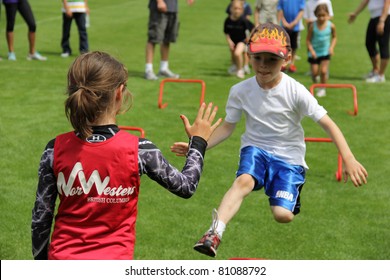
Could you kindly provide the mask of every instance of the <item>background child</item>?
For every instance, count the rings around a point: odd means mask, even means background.
[[[308,30],[306,42],[308,50],[308,61],[311,66],[311,71],[312,79],[314,83],[318,82],[317,78],[319,75],[321,84],[326,84],[328,79],[330,59],[334,52],[334,48],[336,44],[336,27],[329,19],[329,12],[327,4],[319,4],[314,11],[317,20],[311,24]],[[320,88],[317,93],[318,98],[326,95],[325,88]]]
[[[170,44],[176,42],[179,30],[178,4],[178,0],[149,0],[148,9],[149,7],[148,35],[145,54],[145,72],[144,77],[148,80],[157,80],[158,76],[170,78],[178,78],[181,76],[173,72],[169,69],[169,64]],[[160,64],[159,71],[157,75],[154,73],[153,66],[154,52],[156,44],[160,44]],[[192,5],[195,0],[187,0],[188,5]]]
[[[317,19],[314,12],[316,7],[320,4],[326,4],[328,8],[329,14],[329,19],[331,20],[333,17],[334,16],[332,4],[330,0],[307,0],[306,3],[303,17],[306,23],[307,27],[308,28],[309,28],[311,23],[315,22]]]
[[[212,125],[217,109],[203,103],[192,126],[185,116],[181,115],[187,135],[190,139],[190,147],[185,164],[181,172],[167,162],[158,148],[150,140],[142,139],[120,130],[116,124],[116,116],[129,108],[132,96],[127,88],[128,72],[122,64],[108,54],[100,52],[82,54],[72,64],[68,73],[68,97],[65,103],[66,113],[75,131],[59,135],[48,143],[42,156],[39,168],[39,179],[35,204],[32,214],[32,248],[34,259],[132,259],[135,240],[135,224],[137,217],[137,205],[141,175],[145,174],[174,194],[184,198],[190,198],[196,190],[203,167],[203,160],[208,138],[221,120]],[[55,220],[54,229],[50,241],[50,235],[57,195],[60,202]]]
[[[256,75],[235,85],[231,88],[226,107],[226,116],[224,121],[213,133],[208,142],[208,148],[214,147],[229,137],[244,113],[246,124],[246,130],[241,138],[240,162],[234,183],[224,196],[218,210],[214,212],[213,222],[210,228],[200,240],[195,244],[194,249],[204,254],[215,257],[221,239],[226,226],[239,210],[244,198],[253,191],[264,188],[275,220],[281,223],[291,222],[300,211],[300,195],[305,179],[306,170],[304,133],[301,123],[304,116],[308,116],[320,125],[332,139],[341,155],[345,165],[344,177],[345,183],[349,176],[356,187],[366,183],[367,171],[354,157],[341,131],[328,115],[326,111],[304,86],[281,71],[282,66],[291,58],[289,36],[282,27],[270,23],[266,23],[255,28],[251,35],[248,48],[253,69]],[[172,145],[171,150],[179,155],[186,154],[188,144],[179,142]]]
[[[89,48],[87,29],[87,23],[86,21],[89,14],[89,10],[87,0],[63,0],[63,6],[62,10],[63,14],[62,37],[61,43],[62,51],[61,57],[65,58],[71,56],[72,52],[69,40],[72,21],[74,19],[76,23],[78,29],[79,37],[79,50],[81,54],[88,52]]]
[[[252,9],[250,5],[247,1],[243,0],[239,0],[243,3],[244,9],[244,11],[243,16],[250,21],[251,21],[252,13],[253,15]],[[247,55],[244,55],[244,70],[245,74],[249,74],[250,72],[249,63],[249,59]],[[232,57],[232,64],[229,68],[227,73],[235,75],[237,72],[237,67],[234,61],[234,57]],[[233,1],[235,1],[236,0],[231,0],[231,1],[227,7],[226,10],[226,12],[230,17],[231,13],[231,6]]]
[[[278,24],[277,15],[277,10],[278,0],[256,0],[255,4],[254,21],[256,27],[259,23],[262,24],[267,22],[271,22],[275,24]]]
[[[289,35],[291,40],[291,44],[292,54],[291,59],[288,70],[289,72],[293,73],[297,71],[295,64],[296,54],[299,44],[299,38],[300,38],[299,34],[301,29],[300,24],[301,26],[301,20],[304,12],[305,4],[305,0],[279,0],[278,5],[278,19],[281,23],[281,24],[286,30]]]
[[[249,65],[244,65],[244,57],[246,54],[246,46],[247,34],[253,29],[253,25],[244,15],[244,6],[242,1],[238,0],[234,0],[231,4],[230,9],[230,13],[229,17],[225,19],[224,26],[224,31],[226,38],[230,51],[232,59],[234,62],[235,68],[229,68],[230,73],[235,73],[237,77],[241,79],[245,77],[245,72],[250,74]],[[232,71],[236,70],[236,72]]]
[[[16,59],[16,55],[14,49],[14,30],[16,15],[18,11],[26,23],[28,27],[28,32],[29,52],[27,56],[27,60],[35,60],[44,61],[48,59],[43,56],[37,51],[35,47],[36,35],[36,23],[33,12],[29,3],[28,0],[2,0],[5,7],[6,18],[7,22],[6,27],[6,37],[8,48],[8,60],[15,61]]]

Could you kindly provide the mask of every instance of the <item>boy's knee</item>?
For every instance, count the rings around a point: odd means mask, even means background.
[[[250,192],[253,190],[255,183],[255,182],[252,176],[248,174],[243,174],[236,178],[235,183],[234,185],[238,188],[248,190],[246,191]]]
[[[273,206],[272,209],[273,215],[275,220],[280,223],[288,223],[290,222],[294,219],[295,215],[290,211],[282,207],[278,206]]]

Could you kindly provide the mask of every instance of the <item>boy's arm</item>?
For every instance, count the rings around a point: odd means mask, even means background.
[[[304,12],[304,11],[305,10],[301,9],[295,18],[290,24],[291,27],[289,28],[291,29],[295,27],[297,25],[299,25],[301,19],[302,19]]]
[[[340,129],[327,114],[318,121],[320,125],[327,133],[335,144],[342,158],[345,165],[344,176],[344,181],[347,182],[349,176],[351,180],[356,187],[361,185],[367,183],[367,179],[368,174],[365,168],[356,160],[347,143]]]
[[[167,6],[164,0],[157,0],[157,8],[159,12],[163,13],[167,12]]]
[[[208,140],[208,146],[207,148],[209,149],[217,145],[222,142],[230,136],[233,132],[236,126],[236,124],[235,123],[231,123],[224,121],[223,122],[220,126],[217,127]]]

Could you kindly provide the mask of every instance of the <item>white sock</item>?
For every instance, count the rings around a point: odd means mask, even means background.
[[[167,70],[168,68],[168,61],[160,61],[160,71]]]
[[[218,234],[221,239],[224,231],[225,231],[226,227],[225,223],[220,220],[218,220],[218,222],[217,226],[216,231]],[[209,230],[212,230],[212,226],[211,226]]]
[[[153,64],[151,63],[146,63],[145,68],[145,72],[153,71]]]

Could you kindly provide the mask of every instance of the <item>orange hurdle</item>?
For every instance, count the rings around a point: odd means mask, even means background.
[[[349,111],[347,112],[351,115],[352,115],[356,116],[358,112],[357,92],[356,88],[354,85],[350,84],[312,84],[310,88],[310,91],[313,96],[314,96],[314,89],[319,87],[322,88],[349,88],[352,90],[353,96],[353,104],[354,108],[353,112]]]
[[[338,154],[338,167],[336,172],[335,175],[337,181],[341,181],[342,179],[342,158],[339,152]],[[305,142],[333,142],[332,139],[328,138],[313,138],[307,137],[306,139],[305,137]]]
[[[120,129],[125,130],[134,131],[138,131],[140,133],[140,137],[143,138],[145,137],[145,132],[142,128],[138,127],[128,126],[118,126]]]
[[[163,79],[160,83],[159,97],[158,102],[158,108],[162,109],[166,107],[169,104],[165,103],[163,105],[163,100],[162,102],[163,97],[164,85],[169,82],[174,83],[199,83],[201,84],[201,88],[200,105],[203,103],[205,94],[205,90],[206,86],[204,81],[203,80],[193,79],[176,79],[166,78],[168,79]]]

